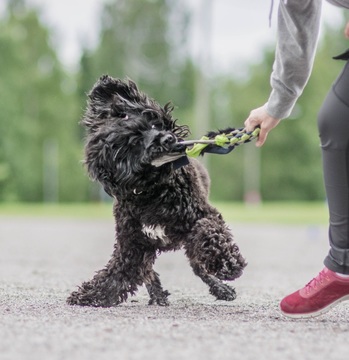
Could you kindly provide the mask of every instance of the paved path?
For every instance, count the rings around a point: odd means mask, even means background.
[[[90,221],[57,219],[15,218],[0,217],[0,360],[24,359],[29,360],[73,359],[94,360],[112,359],[123,360],[204,360],[311,359],[349,359],[349,303],[340,305],[325,316],[309,320],[288,320],[278,313],[278,302],[282,296],[307,283],[322,268],[322,260],[327,251],[326,228],[313,226],[301,227],[241,225],[237,224],[231,226],[241,250],[249,262],[244,275],[234,283],[239,297],[233,302],[215,301],[199,278],[194,276],[182,252],[161,255],[156,264],[156,270],[160,273],[164,287],[171,292],[171,307],[147,306],[148,299],[144,288],[127,303],[115,308],[104,309],[72,307],[65,304],[65,297],[81,282],[88,279],[108,261],[113,245],[113,221]]]

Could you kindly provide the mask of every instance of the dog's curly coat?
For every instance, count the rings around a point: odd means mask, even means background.
[[[164,108],[138,90],[136,84],[130,80],[124,81],[105,75],[99,79],[90,92],[88,106],[82,122],[88,131],[85,153],[85,160],[90,177],[100,182],[107,193],[115,198],[114,213],[116,224],[116,241],[112,256],[105,268],[97,272],[93,279],[84,283],[68,297],[67,303],[73,305],[107,307],[117,305],[126,300],[129,294],[134,295],[138,286],[146,285],[150,298],[149,304],[168,305],[169,292],[162,288],[158,274],[152,269],[157,255],[161,252],[184,248],[192,269],[209,287],[210,293],[220,300],[232,300],[236,298],[235,290],[220,280],[234,280],[240,276],[246,263],[233,239],[230,231],[219,212],[208,203],[209,177],[203,166],[196,160],[191,159],[188,165],[175,169],[172,160],[157,167],[152,164],[153,160],[165,159],[177,145],[177,140],[186,137],[189,132],[187,126],[179,126],[171,115],[172,108],[168,103]]]

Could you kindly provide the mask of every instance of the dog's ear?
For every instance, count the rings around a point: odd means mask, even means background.
[[[143,102],[146,96],[138,90],[137,85],[132,80],[128,79],[124,81],[120,79],[115,79],[108,75],[102,75],[99,79],[94,86],[88,96],[91,103],[107,104],[111,105],[111,101],[112,103],[118,102],[129,104],[138,103]]]
[[[132,114],[138,114],[148,107],[150,107],[150,101],[146,95],[139,90],[135,82],[129,79],[125,81],[118,79],[112,90],[113,98],[112,96],[111,111],[111,116],[124,118]]]
[[[91,179],[95,181],[99,181],[103,186],[106,192],[112,197],[112,183],[113,175],[110,169],[113,168],[110,145],[104,138],[103,134],[96,134],[98,135],[93,135],[88,138],[88,142],[85,147],[85,159],[84,163],[87,169],[87,171]]]
[[[103,75],[97,81],[88,95],[88,102],[86,111],[81,123],[92,131],[95,131],[109,119],[114,119],[119,118],[123,119],[127,118],[129,114],[141,113],[145,108],[154,106],[153,102],[143,93],[139,91],[137,86],[132,80],[128,79],[124,81],[119,79],[114,78],[108,75]]]

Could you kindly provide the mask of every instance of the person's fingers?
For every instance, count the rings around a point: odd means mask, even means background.
[[[256,142],[256,146],[260,147],[264,145],[265,142],[270,131],[276,127],[280,122],[280,120],[270,117],[266,120],[262,123],[261,122],[261,126],[258,138]]]
[[[346,25],[344,32],[345,36],[345,37],[349,39],[349,21]]]
[[[260,128],[260,130],[258,138],[256,142],[256,146],[261,147],[265,142],[268,134],[270,130],[274,128],[281,120],[274,118],[267,113],[264,107],[260,107],[251,111],[249,116],[244,123],[246,132],[252,132],[258,125]]]
[[[256,120],[250,117],[245,121],[244,126],[245,124],[245,130],[248,132],[253,131],[259,124]]]
[[[251,111],[248,117],[244,123],[245,127],[245,130],[248,132],[253,131],[256,127],[261,125],[263,121],[263,117],[262,119],[260,112],[261,111],[260,108],[259,108]]]
[[[268,133],[269,132],[264,129],[261,129],[259,133],[258,138],[256,142],[256,146],[259,147],[263,146],[266,140]]]

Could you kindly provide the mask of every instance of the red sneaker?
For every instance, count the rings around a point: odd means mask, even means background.
[[[345,300],[349,300],[349,278],[341,278],[332,271],[325,267],[320,273],[303,288],[289,295],[282,300],[280,304],[280,310],[285,316],[293,318],[302,318],[318,316],[325,313],[340,302]]]

